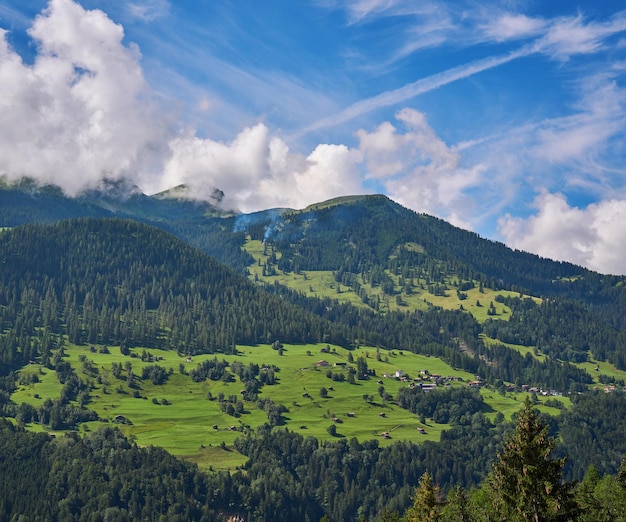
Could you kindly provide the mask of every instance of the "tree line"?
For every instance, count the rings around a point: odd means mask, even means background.
[[[48,434],[25,432],[7,421],[0,421],[0,518],[38,520],[227,520],[237,516],[244,520],[407,520],[469,521],[518,520],[575,520],[586,521],[623,520],[626,516],[626,468],[621,455],[607,468],[601,469],[594,455],[581,464],[586,466],[579,482],[575,482],[568,463],[579,458],[569,453],[577,442],[568,440],[567,429],[587,423],[593,402],[571,406],[572,419],[556,420],[539,413],[528,399],[511,424],[500,418],[490,422],[481,411],[458,418],[457,425],[442,434],[441,443],[396,442],[382,448],[376,440],[359,442],[355,439],[324,442],[267,425],[239,437],[234,446],[248,458],[242,470],[231,473],[201,472],[196,466],[176,459],[160,448],[137,446],[114,428],[104,427],[81,438],[71,431],[64,437],[51,438]],[[623,410],[625,399],[606,396],[595,398],[601,413],[592,417],[606,420],[618,403]],[[624,432],[624,416],[615,420],[614,437]],[[450,406],[455,402],[444,394],[435,400]],[[598,441],[604,440],[604,433],[597,432]]]

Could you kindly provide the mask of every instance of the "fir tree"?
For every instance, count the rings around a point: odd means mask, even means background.
[[[413,499],[413,505],[407,510],[406,517],[407,522],[434,522],[440,520],[440,498],[439,487],[433,483],[432,475],[427,470],[421,477]]]
[[[574,498],[574,484],[562,482],[562,472],[566,459],[551,458],[551,454],[556,444],[556,440],[548,435],[548,426],[533,409],[531,401],[527,398],[518,416],[515,431],[505,443],[493,467],[489,480],[495,507],[506,520],[531,521],[535,522],[573,520],[579,511]]]

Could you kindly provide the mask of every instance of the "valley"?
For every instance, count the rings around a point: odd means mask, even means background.
[[[428,470],[446,493],[458,487],[484,490],[491,466],[525,408],[532,408],[558,442],[556,452],[571,456],[561,476],[582,481],[592,463],[607,482],[614,481],[625,451],[626,383],[625,281],[509,249],[425,215],[413,213],[382,196],[340,198],[301,210],[276,209],[248,215],[233,215],[171,197],[134,195],[120,202],[110,195],[92,194],[73,200],[50,188],[34,193],[30,189],[0,189],[0,201],[19,203],[0,206],[0,407],[6,444],[44,445],[47,452],[25,452],[51,473],[45,483],[55,485],[56,469],[84,460],[100,470],[103,449],[114,444],[113,458],[125,481],[145,484],[125,459],[142,458],[147,481],[159,480],[158,461],[166,462],[171,476],[189,473],[197,483],[213,484],[225,497],[187,491],[182,497],[210,503],[205,509],[231,513],[234,504],[261,518],[313,516],[356,519],[358,511],[375,520],[386,506],[404,512],[419,479]],[[58,454],[75,450],[83,456],[66,460]],[[321,500],[332,494],[339,500],[331,508]],[[119,504],[138,512],[127,495]],[[185,483],[172,478],[171,487],[180,492]],[[277,490],[292,499],[269,500]],[[17,459],[6,471],[21,469]]]
[[[277,424],[285,429],[323,440],[354,437],[361,441],[377,439],[383,447],[401,439],[415,442],[438,441],[442,431],[450,428],[449,424],[427,419],[423,422],[415,415],[397,406],[395,399],[399,389],[422,382],[429,386],[433,384],[437,375],[440,386],[466,387],[475,376],[452,368],[438,359],[402,351],[389,351],[366,347],[350,350],[322,345],[285,345],[281,356],[269,345],[262,346],[237,346],[237,355],[217,356],[229,363],[278,367],[274,385],[264,385],[258,395],[259,400],[269,399],[288,408]],[[83,435],[122,416],[124,420],[116,425],[141,446],[157,445],[176,455],[196,463],[202,468],[233,469],[244,462],[244,457],[232,448],[235,438],[269,421],[266,413],[258,408],[257,401],[243,401],[243,412],[229,415],[221,410],[218,396],[241,398],[242,382],[232,372],[230,382],[206,380],[195,383],[188,373],[204,361],[213,359],[214,355],[178,356],[173,352],[146,350],[152,360],[141,360],[144,349],[134,349],[125,357],[116,346],[108,347],[109,353],[100,353],[102,348],[70,345],[65,348],[66,358],[80,377],[90,381],[89,396],[85,403],[88,408],[96,412],[101,420],[82,423],[75,428]],[[53,370],[32,363],[20,371],[18,379],[28,381],[30,375],[37,375],[38,382],[21,385],[10,397],[17,404],[25,403],[37,408],[47,399],[57,399],[61,394],[62,386]],[[498,412],[508,418],[517,411],[527,394],[519,392],[501,393],[483,387],[484,413],[493,420]],[[347,362],[351,355],[354,362],[361,356],[375,375],[349,384],[346,377],[355,364]],[[149,378],[141,379],[142,369],[156,364],[172,372],[163,384],[153,384]],[[135,379],[132,386],[128,386],[128,369],[117,379],[111,372],[112,363],[131,366]],[[542,405],[542,411],[558,416],[560,410]],[[27,423],[28,429],[41,429],[42,425]],[[336,434],[330,435],[327,428],[335,424]],[[319,394],[323,387],[328,391],[324,398]],[[570,399],[559,397],[566,407]],[[383,432],[391,433],[389,438],[380,437]],[[328,372],[334,373],[335,378],[328,378]],[[538,395],[538,401],[549,398]],[[398,370],[404,379],[396,377]],[[53,430],[57,435],[65,430]]]

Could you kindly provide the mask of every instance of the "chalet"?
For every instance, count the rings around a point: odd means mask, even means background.
[[[324,360],[320,360],[315,364],[319,367],[326,367],[330,366],[330,363],[328,361]]]
[[[470,381],[469,383],[468,381],[468,386],[474,388],[479,388],[482,386],[482,382],[480,381]]]
[[[380,435],[385,439],[389,439],[390,437],[389,433],[388,432],[384,432]]]
[[[426,432],[424,428],[420,427],[418,427],[417,430],[420,434],[426,434]]]
[[[354,417],[356,416],[355,412],[348,412],[347,415],[349,417]]]
[[[380,412],[379,415],[379,417],[384,417],[382,418],[386,417],[386,413],[384,412]]]

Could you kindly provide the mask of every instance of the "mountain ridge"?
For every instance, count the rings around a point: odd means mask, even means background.
[[[383,195],[375,194],[338,197],[300,209],[276,208],[246,214],[223,212],[214,204],[189,200],[178,193],[183,187],[148,196],[122,182],[112,182],[76,198],[66,197],[57,186],[38,187],[32,180],[23,180],[20,184],[0,186],[0,228],[31,222],[47,222],[76,217],[117,217],[137,220],[170,232],[243,274],[249,274],[254,259],[243,249],[247,238],[270,242],[277,253],[276,268],[287,272],[295,270],[329,270],[355,274],[378,265],[385,269],[392,257],[398,258],[397,263],[424,263],[428,258],[433,271],[456,271],[458,278],[526,294],[549,297],[563,296],[591,306],[618,328],[626,328],[626,291],[622,290],[625,277],[600,274],[571,263],[551,260],[526,252],[511,249],[502,243],[480,237],[476,233],[457,228],[443,220],[407,209]],[[424,255],[411,251],[411,243],[425,251]]]

